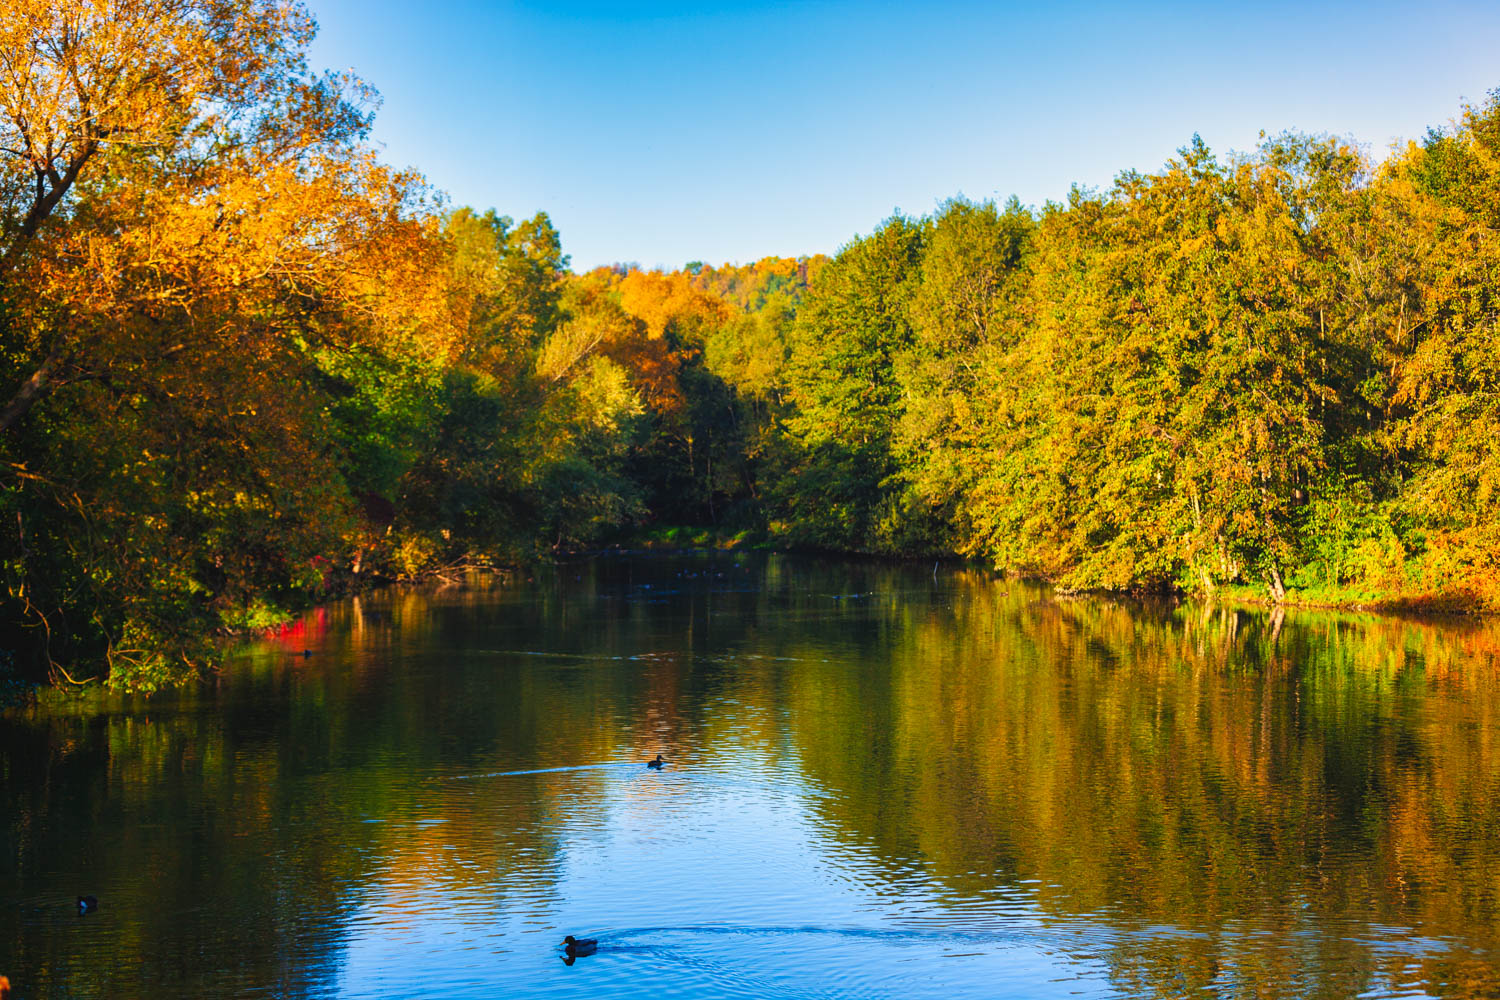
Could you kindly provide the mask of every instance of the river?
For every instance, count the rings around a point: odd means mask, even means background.
[[[90,700],[9,714],[0,726],[0,968],[22,997],[1234,997],[1471,996],[1500,994],[1500,624],[1076,598],[962,569],[745,554],[608,556],[489,584],[372,594],[315,611],[278,636],[245,650],[203,691],[145,699]],[[565,962],[564,934],[598,939],[597,950]],[[76,896],[97,895],[98,910],[80,916]]]

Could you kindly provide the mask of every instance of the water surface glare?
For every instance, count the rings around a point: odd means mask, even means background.
[[[61,705],[11,714],[0,725],[0,968],[23,998],[64,997],[1357,997],[1500,995],[1500,624],[1075,599],[965,571],[749,554],[601,557],[517,581],[361,597],[308,615],[283,635],[248,648],[211,687],[190,695]],[[598,938],[597,950],[567,962],[563,935]],[[79,916],[74,896],[98,895],[99,911]]]

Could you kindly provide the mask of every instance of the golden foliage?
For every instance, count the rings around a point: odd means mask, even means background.
[[[663,337],[669,329],[680,331],[678,336],[686,336],[728,319],[728,309],[721,300],[698,290],[687,273],[632,270],[617,282],[620,307],[645,323],[648,336],[654,339]]]

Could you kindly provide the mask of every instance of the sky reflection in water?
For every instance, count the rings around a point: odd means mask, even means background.
[[[55,711],[5,720],[1,896],[0,966],[28,996],[536,996],[827,997],[1472,995],[1500,990],[1495,907],[1500,880],[1500,770],[1495,669],[1500,625],[1410,623],[1379,617],[1072,601],[968,572],[748,556],[607,558],[508,586],[370,596],[311,615],[288,635],[250,650],[212,691],[190,698]],[[559,943],[564,933],[600,938],[598,952],[565,965]],[[79,919],[70,904],[78,891],[100,896],[100,912]],[[660,773],[643,766],[658,751],[670,762]]]

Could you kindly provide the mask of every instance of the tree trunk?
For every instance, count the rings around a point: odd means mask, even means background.
[[[62,348],[58,346],[18,388],[12,398],[0,411],[0,432],[8,431],[38,402],[49,394],[54,388],[53,377],[66,358]]]
[[[1285,602],[1286,593],[1282,578],[1276,565],[1272,563],[1269,569],[1268,585],[1273,603],[1280,605]]]
[[[707,486],[707,502],[709,510],[711,523],[717,524],[717,519],[713,499],[714,489],[712,473],[711,453],[706,459],[706,470],[705,475]]]

